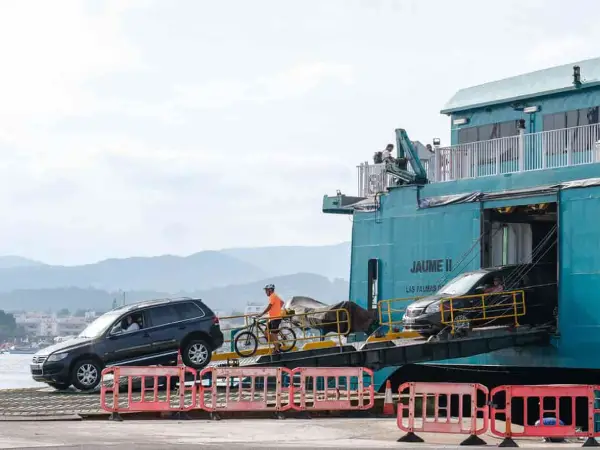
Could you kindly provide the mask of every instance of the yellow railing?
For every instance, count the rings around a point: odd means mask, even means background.
[[[524,291],[519,290],[517,291],[511,291],[444,298],[440,301],[440,311],[442,323],[452,327],[451,333],[454,334],[458,324],[464,323],[469,324],[474,321],[488,321],[506,318],[513,318],[515,327],[519,326],[518,318],[526,314],[525,296]],[[500,303],[489,303],[494,300],[500,297],[510,297],[512,301]],[[467,300],[477,304],[471,306],[463,307],[456,307],[455,302],[465,303]],[[472,317],[474,312],[477,317]]]
[[[287,327],[293,329],[296,334],[294,342],[288,342],[292,339],[279,339],[279,342],[285,346],[286,343],[295,346],[299,342],[321,342],[321,333],[312,325],[311,318],[317,318],[325,314],[335,313],[335,319],[327,322],[319,321],[319,328],[324,327],[333,328],[333,331],[329,331],[324,339],[330,340],[337,339],[340,346],[343,344],[342,337],[349,335],[351,322],[348,309],[336,309],[334,310],[320,311],[297,314],[293,313],[285,313],[282,318],[281,328]],[[225,339],[222,347],[218,351],[218,353],[229,351],[232,341],[235,340],[235,336],[231,337],[233,331],[241,332],[249,328],[255,315],[235,315],[233,316],[223,316],[219,317],[221,328]],[[256,336],[259,340],[259,347],[261,342],[265,343],[268,348],[272,349],[273,347],[269,333],[265,337],[261,331],[253,327],[251,331],[256,334]],[[227,322],[234,322],[228,326]],[[302,335],[297,335],[299,330]],[[312,332],[318,332],[312,336]],[[268,318],[264,318],[265,322]]]
[[[402,326],[402,318],[407,306],[411,303],[424,297],[409,297],[407,298],[400,298],[381,300],[378,303],[378,314],[380,326],[388,326],[391,333],[394,326]]]

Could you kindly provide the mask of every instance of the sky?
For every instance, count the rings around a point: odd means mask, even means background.
[[[600,4],[583,0],[482,1],[478,0],[256,0],[90,1],[0,0],[0,163],[1,189],[0,255],[19,255],[55,264],[83,264],[111,257],[189,254],[204,250],[275,245],[325,245],[351,239],[351,218],[321,213],[322,196],[340,191],[353,196],[357,193],[356,165],[394,140],[394,128],[405,127],[411,139],[429,143],[435,136],[448,144],[450,121],[438,111],[458,89],[521,73],[598,56]]]

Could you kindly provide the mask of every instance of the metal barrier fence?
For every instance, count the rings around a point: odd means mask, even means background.
[[[488,402],[489,392],[486,386],[478,384],[444,383],[419,383],[409,382],[401,385],[398,390],[400,397],[408,393],[408,404],[404,404],[401,400],[398,405],[397,422],[398,428],[406,432],[405,436],[399,439],[400,442],[423,442],[423,439],[414,433],[418,432],[465,434],[470,436],[460,445],[485,445],[484,441],[478,437],[489,429],[489,419]],[[427,414],[427,409],[433,406],[433,417]],[[452,407],[457,409],[456,417],[452,417]],[[433,399],[433,405],[429,403]]]
[[[373,408],[375,395],[373,382],[374,376],[373,371],[363,368],[346,367],[348,368],[297,368],[293,370],[291,382],[294,398],[293,409],[300,411],[345,410],[367,410]],[[365,377],[371,379],[365,384]]]
[[[513,438],[547,438],[555,442],[570,438],[585,439],[584,447],[600,445],[595,439],[600,436],[598,424],[600,417],[600,385],[499,386],[488,393],[487,387],[477,384],[449,383],[404,383],[399,389],[400,397],[397,414],[397,427],[408,434],[399,439],[400,442],[424,442],[415,432],[466,434],[470,436],[460,445],[486,445],[479,436],[487,432],[504,439],[499,447],[519,447]]]
[[[451,326],[451,331],[453,335],[457,329],[469,327],[472,321],[492,321],[504,319],[512,319],[514,326],[519,327],[518,318],[526,314],[525,293],[521,290],[516,291],[511,291],[444,298],[440,300],[440,310],[441,320],[443,324]]]
[[[196,389],[192,387],[187,387],[185,383],[186,375],[195,380],[196,370],[185,367],[135,367],[112,367],[103,369],[100,396],[101,409],[113,413],[127,412],[190,411],[196,407]],[[138,382],[140,386],[139,394],[134,391],[134,386]],[[179,386],[176,392],[172,391],[173,381]],[[121,396],[120,390],[126,388],[126,396]],[[160,391],[159,388],[163,383],[165,387],[165,392]],[[122,378],[126,378],[126,384],[122,383]],[[107,379],[112,376],[112,380]]]
[[[206,368],[198,374],[195,370],[184,367],[115,367],[103,370],[100,405],[103,410],[114,414],[138,412],[189,412],[193,410],[202,410],[216,415],[220,412],[252,411],[281,413],[290,410],[306,412],[327,410],[348,411],[358,411],[372,409],[375,399],[373,372],[369,369],[352,367],[342,368],[298,368],[293,371],[285,368],[227,367]],[[127,377],[127,396],[123,398],[119,396],[121,377]],[[141,393],[134,392],[133,384],[135,379],[141,380]],[[152,380],[152,395],[148,397],[147,378]],[[174,396],[170,381],[176,381],[179,386]],[[166,392],[161,392],[158,387],[165,384]],[[165,383],[161,383],[161,378],[165,378]]]
[[[595,406],[596,394],[600,386],[588,385],[551,385],[547,386],[500,386],[492,390],[491,395],[492,407],[490,411],[490,430],[492,434],[504,438],[503,446],[517,446],[512,439],[516,437],[561,438],[588,438],[584,446],[598,446],[594,438],[600,435],[595,429],[595,419],[600,412]],[[586,411],[587,431],[581,431],[576,427],[578,403],[583,403],[581,409]],[[512,417],[515,412],[524,418],[523,425],[518,426],[519,432],[515,428]],[[535,425],[530,425],[529,414],[532,409],[537,411]],[[497,416],[503,416],[505,423],[503,429],[498,428]],[[544,419],[553,418],[554,425],[544,424]],[[496,401],[504,406],[499,406]]]
[[[284,386],[282,382],[283,375],[291,376],[292,371],[285,368],[208,368],[201,371],[199,378],[204,381],[208,377],[210,381],[209,386],[199,385],[199,399],[198,408],[208,412],[227,411],[271,411],[276,412],[285,411],[292,408],[293,397],[292,386]],[[219,387],[224,388],[224,395],[219,395]],[[274,392],[269,390],[269,387],[275,387]]]

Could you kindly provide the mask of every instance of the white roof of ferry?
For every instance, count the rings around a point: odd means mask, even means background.
[[[581,71],[582,88],[600,84],[600,57],[536,71],[459,90],[444,107],[441,112],[443,114],[501,103],[570,90],[578,89],[572,84],[573,78],[573,66],[578,65]]]

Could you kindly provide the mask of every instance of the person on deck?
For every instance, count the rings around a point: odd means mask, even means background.
[[[267,330],[268,336],[266,336],[269,342],[272,342],[274,346],[274,354],[279,354],[281,345],[278,341],[277,331],[278,332],[282,317],[283,302],[279,296],[275,292],[275,287],[273,284],[269,284],[264,287],[265,293],[269,299],[269,303],[264,311],[258,317],[262,316],[268,313],[269,317],[267,324]]]
[[[394,148],[393,144],[388,144],[382,153],[382,159],[384,163],[388,163],[394,162],[394,158],[392,156],[392,152]]]

